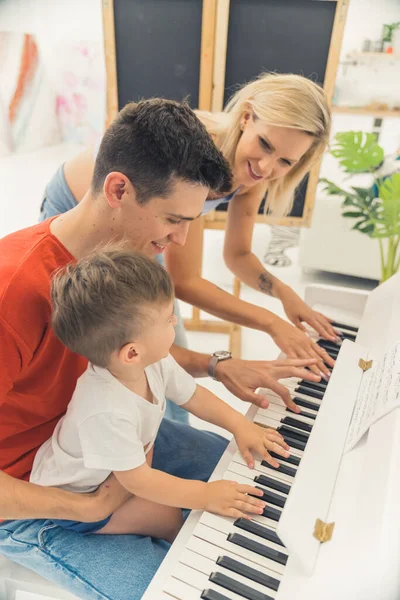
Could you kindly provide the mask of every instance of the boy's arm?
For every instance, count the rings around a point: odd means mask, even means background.
[[[125,471],[115,471],[114,474],[123,487],[131,493],[140,497],[157,503],[161,503],[168,506],[180,507],[200,510],[205,508],[207,484],[201,481],[193,480],[185,480],[152,468],[146,463],[136,468]]]
[[[129,494],[114,476],[109,477],[95,492],[88,494],[77,494],[50,487],[45,487],[19,480],[0,471],[0,519],[8,520],[29,519],[66,519],[87,522],[96,522],[107,517],[126,501]]]
[[[241,423],[248,422],[243,415],[231,407],[204,387],[197,385],[194,393],[188,402],[182,405],[182,408],[205,421],[221,427],[234,434],[237,430]]]
[[[250,518],[246,513],[261,514],[267,504],[256,496],[263,496],[262,491],[250,485],[243,485],[233,481],[223,480],[206,483],[201,481],[181,479],[152,468],[146,462],[139,467],[126,471],[114,472],[121,484],[134,494],[140,497],[157,503],[176,507],[203,510],[235,518]]]

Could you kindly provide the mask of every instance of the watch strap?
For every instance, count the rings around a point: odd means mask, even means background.
[[[210,359],[208,366],[208,374],[211,378],[216,379],[215,374],[215,368],[219,361],[219,358],[213,354]]]

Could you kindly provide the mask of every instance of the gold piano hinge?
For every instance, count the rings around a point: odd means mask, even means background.
[[[359,360],[359,366],[363,371],[364,372],[368,370],[372,367],[373,361],[371,360],[367,361],[361,358]]]
[[[316,519],[314,532],[314,536],[319,542],[323,543],[331,540],[335,523],[325,523],[320,519]]]

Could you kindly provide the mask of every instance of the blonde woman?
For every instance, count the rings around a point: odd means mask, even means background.
[[[292,289],[267,272],[259,260],[251,251],[253,227],[261,200],[268,190],[268,211],[277,216],[287,214],[291,207],[295,190],[314,164],[321,156],[328,142],[330,130],[330,114],[325,95],[320,87],[304,77],[293,75],[263,74],[259,78],[240,89],[232,98],[222,113],[214,114],[198,111],[198,116],[230,163],[233,174],[233,184],[231,192],[223,198],[209,198],[204,205],[204,214],[224,202],[229,202],[224,251],[224,258],[228,267],[241,281],[267,295],[279,298],[292,325],[266,309],[242,301],[201,277],[201,227],[198,221],[192,222],[186,244],[182,248],[171,243],[165,250],[165,262],[174,282],[177,297],[220,318],[266,332],[290,358],[318,358],[317,364],[310,368],[328,378],[333,361],[325,351],[312,341],[304,331],[305,322],[327,339],[337,340],[337,334],[326,317],[310,309]],[[66,163],[60,168],[47,187],[41,210],[41,219],[69,210],[83,197],[91,183],[95,156],[92,150],[87,150]],[[176,343],[184,345],[184,334],[182,326],[177,332]],[[175,219],[178,228],[181,221]]]
[[[308,307],[294,291],[268,272],[251,250],[254,223],[261,202],[267,191],[267,208],[275,217],[290,213],[296,188],[324,152],[329,140],[331,117],[324,91],[317,85],[306,78],[296,75],[264,74],[240,89],[231,99],[222,113],[214,114],[197,110],[198,117],[205,125],[217,146],[229,161],[233,172],[233,192],[225,198],[206,201],[203,214],[224,202],[228,202],[227,219],[224,246],[224,259],[227,266],[242,282],[263,293],[280,299],[286,314],[294,327],[267,310],[241,301],[201,277],[201,227],[198,221],[191,224],[185,247],[169,247],[165,258],[167,267],[173,279],[177,297],[223,319],[266,332],[290,358],[316,357],[320,359],[315,369],[329,376],[328,365],[333,366],[333,360],[304,333],[306,323],[327,339],[338,341],[338,336],[326,317]]]

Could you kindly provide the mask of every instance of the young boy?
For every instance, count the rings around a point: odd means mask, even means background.
[[[166,270],[151,259],[128,250],[115,249],[101,252],[69,265],[55,275],[52,281],[52,326],[56,335],[69,350],[88,358],[89,366],[79,379],[65,416],[58,423],[51,438],[40,447],[35,458],[30,481],[45,486],[56,486],[73,492],[89,492],[94,490],[113,472],[119,481],[132,495],[125,503],[104,521],[89,524],[72,521],[55,521],[61,526],[86,533],[151,535],[172,542],[182,525],[182,508],[205,510],[232,517],[245,517],[247,513],[262,513],[265,503],[255,497],[263,493],[254,487],[227,481],[205,482],[181,479],[151,468],[153,446],[165,409],[165,396],[202,419],[223,427],[234,435],[240,451],[249,466],[253,466],[252,449],[274,466],[279,466],[267,451],[272,450],[283,456],[289,456],[288,447],[278,432],[255,425],[204,388],[196,384],[194,379],[178,365],[169,353],[174,340],[173,287]]]

